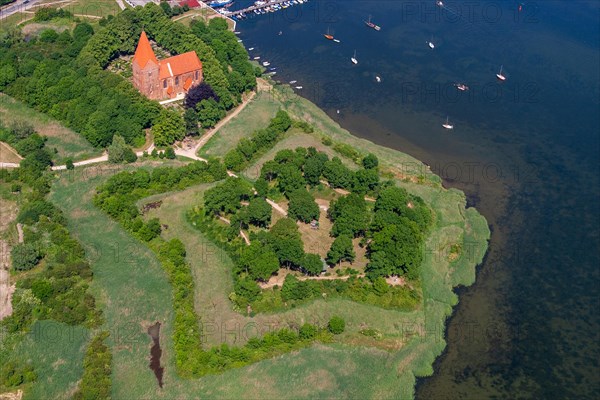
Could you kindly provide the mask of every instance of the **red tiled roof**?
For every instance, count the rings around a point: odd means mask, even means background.
[[[171,95],[173,92],[173,87],[171,86],[169,86],[167,90],[167,94]]]
[[[202,64],[195,52],[196,51],[192,51],[161,60],[159,63],[159,78],[164,79],[170,77],[176,76],[202,69]]]
[[[179,2],[179,4],[182,8],[186,3],[190,8],[195,8],[200,6],[200,5],[197,0],[186,0]]]
[[[151,61],[158,65],[159,63],[152,49],[149,41],[144,31],[142,31],[134,57],[132,62],[137,62],[139,66],[143,69],[149,61]]]

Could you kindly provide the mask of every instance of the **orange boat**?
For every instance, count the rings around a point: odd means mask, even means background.
[[[329,40],[333,40],[334,38],[334,36],[330,34],[329,29],[329,27],[326,34],[324,34],[324,37]]]

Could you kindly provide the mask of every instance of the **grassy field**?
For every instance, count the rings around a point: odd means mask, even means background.
[[[33,125],[37,132],[48,137],[46,145],[49,149],[56,148],[58,152],[55,160],[57,164],[62,164],[67,157],[72,157],[74,161],[81,160],[97,156],[102,152],[93,147],[82,137],[78,134],[62,125],[57,121],[46,115],[36,111],[15,99],[0,92],[0,117],[5,125],[9,125],[13,122],[25,122]]]
[[[84,15],[100,17],[106,17],[109,15],[114,15],[120,12],[120,8],[115,0],[78,0],[71,2],[60,8],[62,8],[76,15]]]
[[[82,327],[75,327],[52,321],[38,321],[33,326],[23,341],[19,343],[15,352],[21,360],[30,362],[34,365],[37,376],[35,383],[25,388],[25,399],[56,399],[71,398],[83,373],[83,357],[88,340],[88,331]]]

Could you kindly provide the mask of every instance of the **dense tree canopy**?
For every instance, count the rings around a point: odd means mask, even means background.
[[[327,261],[330,265],[334,265],[340,262],[345,261],[354,261],[356,255],[354,251],[353,246],[352,240],[349,236],[345,235],[340,235],[334,240],[328,253],[327,254]]]
[[[319,207],[315,201],[314,197],[304,188],[300,188],[289,193],[288,214],[290,217],[303,222],[308,223],[314,220],[318,220],[320,212]]]
[[[223,212],[228,213],[233,212],[241,208],[241,201],[249,199],[251,194],[251,188],[248,183],[241,179],[232,177],[228,177],[224,182],[206,191],[204,195],[204,206],[207,213],[216,213]]]

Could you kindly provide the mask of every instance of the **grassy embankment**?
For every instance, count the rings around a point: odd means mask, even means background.
[[[57,152],[55,159],[55,164],[63,164],[66,159],[70,157],[75,161],[81,160],[97,156],[101,154],[100,150],[96,149],[85,139],[81,136],[52,118],[42,113],[36,111],[15,99],[0,92],[0,118],[5,126],[9,126],[14,122],[21,122],[31,124],[38,133],[47,137],[46,147],[51,150],[56,148]]]
[[[465,210],[465,196],[458,191],[442,189],[438,178],[429,173],[419,162],[408,156],[353,137],[340,128],[315,106],[298,97],[282,98],[278,94],[270,97],[272,111],[283,105],[291,113],[312,123],[323,133],[365,151],[375,152],[388,172],[407,179],[399,183],[411,192],[420,195],[436,210],[436,226],[427,243],[423,273],[424,304],[419,310],[409,314],[374,308],[342,300],[319,300],[282,314],[260,315],[252,320],[233,312],[227,296],[231,289],[230,260],[185,221],[184,213],[190,206],[199,202],[205,186],[198,186],[179,193],[163,195],[164,205],[154,213],[170,226],[163,234],[167,237],[179,237],[186,245],[196,281],[196,308],[204,322],[213,323],[208,329],[217,332],[206,337],[208,344],[233,340],[234,335],[220,328],[222,324],[238,335],[237,344],[244,341],[243,332],[250,333],[270,322],[282,324],[325,320],[334,312],[347,320],[347,331],[341,338],[341,343],[327,346],[319,345],[247,367],[192,381],[183,381],[174,374],[172,342],[172,312],[170,288],[163,271],[151,251],[90,204],[94,190],[105,178],[78,174],[61,177],[55,186],[51,199],[65,211],[69,219],[69,227],[86,248],[92,259],[95,276],[93,288],[107,319],[105,328],[114,333],[109,340],[114,354],[113,397],[143,397],[170,398],[179,396],[242,397],[383,397],[408,398],[412,396],[415,375],[431,374],[431,363],[444,347],[443,323],[457,299],[451,288],[459,284],[472,284],[475,274],[475,265],[483,258],[489,233],[485,220],[473,209]],[[144,329],[154,321],[162,321],[161,340],[165,370],[165,388],[161,391],[147,365],[151,340]],[[463,238],[463,253],[452,264],[448,260],[448,249],[458,238]],[[357,334],[366,326],[378,329],[384,336],[379,341]],[[222,153],[237,142],[230,139],[211,145]],[[244,122],[246,109],[234,122],[250,133],[252,129]],[[273,115],[265,111],[264,124]],[[85,350],[81,347],[79,355],[73,358],[81,359]],[[244,323],[255,323],[244,331]]]

